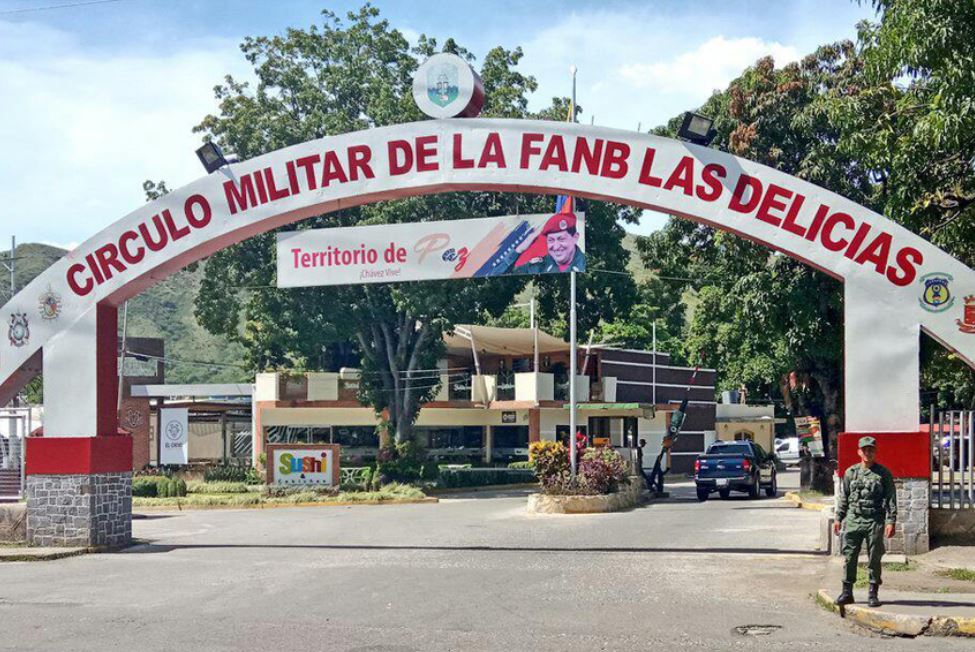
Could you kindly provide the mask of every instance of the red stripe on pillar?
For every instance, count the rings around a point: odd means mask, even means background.
[[[25,462],[25,474],[30,475],[75,475],[132,471],[132,437],[123,435],[92,437],[28,437],[26,441]]]
[[[923,432],[912,432],[896,433],[892,432],[876,433],[862,432],[860,433],[840,433],[839,438],[837,471],[840,476],[851,466],[860,461],[857,453],[859,438],[866,436],[875,437],[877,452],[876,461],[888,469],[895,478],[930,478],[932,453],[930,435]]]
[[[97,382],[96,393],[97,399],[96,426],[98,435],[106,435],[117,432],[118,422],[118,316],[116,307],[100,303],[96,308],[96,374]]]

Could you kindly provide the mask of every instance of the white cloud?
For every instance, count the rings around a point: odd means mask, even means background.
[[[619,68],[620,76],[638,87],[655,89],[665,93],[685,93],[697,96],[706,96],[716,89],[722,89],[746,68],[762,57],[770,54],[778,66],[798,60],[800,55],[795,48],[775,42],[767,42],[755,37],[728,39],[721,35],[708,40],[693,50],[684,52],[665,62],[635,63],[625,64]]]
[[[538,109],[548,105],[553,95],[567,96],[570,91],[569,63],[578,65],[578,102],[585,111],[583,122],[595,117],[595,124],[628,129],[641,128],[645,131],[684,111],[701,105],[715,88],[722,88],[760,57],[771,54],[779,65],[799,58],[800,48],[741,32],[740,24],[735,36],[712,36],[720,33],[720,26],[710,24],[711,19],[683,15],[657,16],[649,10],[639,11],[631,8],[625,12],[599,11],[569,14],[538,33],[524,45],[523,69],[537,77],[541,88],[532,101],[532,107]],[[697,24],[697,28],[689,31],[688,24]]]
[[[140,205],[145,200],[140,186],[145,179],[166,180],[170,188],[182,185],[202,175],[194,153],[201,139],[190,131],[206,113],[216,110],[212,89],[228,73],[247,78],[249,68],[234,42],[221,40],[177,45],[173,50],[124,55],[87,51],[70,34],[34,23],[0,23],[0,145],[5,153],[0,159],[0,231],[17,235],[19,241],[73,242],[86,239]]]

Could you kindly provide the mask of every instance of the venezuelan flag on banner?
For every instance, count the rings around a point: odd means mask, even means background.
[[[576,207],[574,198],[567,195],[558,195],[556,199],[555,208],[555,213],[574,213]],[[574,106],[570,101],[567,117],[567,122],[574,122]]]

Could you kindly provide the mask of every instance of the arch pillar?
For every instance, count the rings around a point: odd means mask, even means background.
[[[117,308],[99,303],[82,315],[76,322],[53,338],[45,347],[44,368],[45,391],[71,397],[70,401],[47,401],[43,435],[27,438],[26,460],[27,536],[30,545],[48,546],[119,547],[131,543],[131,513],[132,443],[130,435],[119,433],[117,426],[118,357]]]

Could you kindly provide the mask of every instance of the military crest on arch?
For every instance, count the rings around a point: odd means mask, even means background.
[[[448,63],[430,67],[427,73],[427,93],[430,100],[435,104],[441,107],[446,107],[457,99],[459,95],[459,77],[457,67]]]
[[[954,279],[951,275],[943,273],[930,273],[921,277],[919,281],[922,286],[922,292],[918,302],[922,308],[930,312],[943,312],[949,309],[954,303],[954,298],[951,294],[949,284]]]
[[[11,316],[9,321],[8,338],[11,345],[17,347],[21,347],[27,344],[30,338],[30,331],[28,318],[26,313],[14,312]]]
[[[49,284],[47,289],[44,293],[40,295],[38,308],[41,317],[45,320],[53,320],[59,318],[62,308],[62,298],[60,294],[56,293]]]

